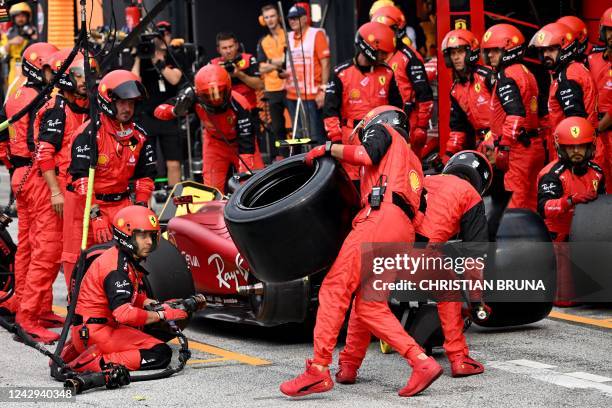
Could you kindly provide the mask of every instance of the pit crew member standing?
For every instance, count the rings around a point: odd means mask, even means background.
[[[166,368],[171,360],[172,351],[168,345],[141,330],[142,326],[164,320],[183,320],[188,316],[185,311],[171,308],[165,303],[163,312],[147,311],[143,307],[156,302],[146,296],[142,279],[145,272],[139,263],[155,250],[158,241],[160,228],[157,217],[150,209],[140,206],[127,206],[116,212],[112,225],[115,245],[105,251],[93,261],[86,273],[81,284],[71,334],[71,341],[65,346],[62,355],[72,369],[79,372],[88,371],[99,372],[110,363],[123,365],[129,370],[145,370]]]
[[[154,149],[148,141],[143,130],[132,121],[137,101],[147,95],[144,88],[137,77],[131,71],[121,70],[114,70],[104,76],[99,84],[97,103],[101,110],[96,138],[97,144],[97,164],[95,170],[91,219],[88,243],[102,243],[112,239],[111,220],[119,210],[132,204],[128,187],[130,180],[134,180],[135,190],[135,203],[147,206],[151,196],[156,163]],[[62,258],[64,273],[68,275],[67,282],[80,252],[83,218],[91,156],[91,120],[76,129],[71,155],[71,162],[68,170],[71,177],[64,203],[63,247]]]
[[[19,218],[18,229],[18,244],[15,262],[15,300],[8,308],[16,313],[16,321],[36,341],[47,343],[55,341],[59,336],[55,333],[45,329],[40,321],[40,304],[49,305],[52,300],[51,284],[39,286],[45,278],[49,260],[49,248],[57,244],[49,240],[45,230],[38,230],[42,226],[41,219],[36,210],[43,203],[48,204],[49,197],[46,185],[34,160],[36,150],[35,141],[35,123],[36,113],[45,101],[36,106],[32,106],[28,113],[13,124],[13,131],[10,137],[7,129],[0,134],[0,158],[12,171],[11,186],[17,200],[17,209]],[[46,82],[43,73],[43,66],[49,56],[57,51],[56,47],[50,44],[41,42],[29,46],[24,51],[21,67],[27,82],[7,98],[0,120],[4,121],[7,117],[11,117],[28,105],[38,96]],[[31,302],[34,297],[37,301]]]
[[[433,95],[424,64],[423,58],[417,50],[410,46],[405,34],[406,20],[400,9],[392,5],[379,7],[372,15],[370,20],[382,23],[393,29],[396,36],[397,49],[387,62],[394,72],[404,106],[405,111],[409,117],[410,125],[410,144],[417,157],[421,157],[421,152],[427,140],[427,131],[433,110]]]
[[[310,151],[305,158],[306,164],[312,164],[314,159],[327,155],[363,167],[361,182],[362,209],[353,220],[353,228],[345,240],[337,258],[324,280],[319,292],[319,305],[314,332],[314,360],[307,360],[305,372],[294,379],[281,384],[280,389],[285,395],[298,396],[331,390],[333,384],[328,367],[332,360],[332,354],[351,299],[355,293],[352,313],[360,319],[366,329],[395,348],[413,367],[413,372],[406,386],[399,391],[400,396],[412,396],[424,390],[441,375],[442,369],[435,360],[427,356],[413,338],[408,335],[390,310],[387,301],[366,300],[359,289],[361,277],[361,244],[367,242],[414,242],[412,219],[419,209],[422,189],[422,173],[420,163],[407,143],[408,118],[401,109],[390,106],[381,106],[369,112],[354,131],[363,144],[355,145],[333,144],[329,142]]]
[[[452,69],[454,80],[450,95],[451,101],[450,133],[442,159],[445,164],[451,156],[461,150],[476,148],[484,139],[489,132],[490,120],[490,101],[493,88],[493,71],[489,68],[478,64],[480,52],[478,40],[470,31],[459,29],[448,32],[442,41],[442,49],[446,66]]]
[[[493,67],[496,81],[491,101],[491,129],[494,139],[498,145],[495,161],[495,166],[504,173],[504,189],[511,193],[507,208],[523,208],[536,210],[537,187],[535,183],[537,174],[544,164],[545,153],[542,139],[538,132],[538,87],[534,76],[521,62],[525,50],[524,37],[516,27],[506,24],[498,24],[489,28],[484,34],[481,46],[484,50],[485,63]]]
[[[323,111],[325,129],[329,140],[347,145],[352,144],[361,144],[356,137],[351,138],[351,134],[355,126],[364,118],[367,113],[377,106],[389,104],[401,107],[402,103],[398,88],[392,70],[383,63],[394,50],[394,33],[382,23],[370,22],[360,27],[355,39],[356,54],[352,61],[346,62],[335,67],[331,80],[326,88],[325,101]],[[352,180],[359,180],[359,167],[349,162],[342,162],[343,166]]]
[[[418,213],[415,219],[416,239],[421,242],[444,243],[457,236],[465,242],[488,242],[488,232],[482,196],[492,182],[492,168],[485,156],[475,151],[462,151],[451,157],[441,174],[424,178],[424,189],[427,204],[425,214]],[[471,358],[463,331],[462,304],[458,302],[438,302],[437,307],[445,339],[444,346],[448,358],[451,363],[452,376],[456,377],[473,375],[483,373],[484,366]],[[355,384],[358,370],[365,356],[371,340],[371,333],[353,310],[349,322],[345,347],[339,356],[339,370],[336,375],[336,381],[345,384]]]

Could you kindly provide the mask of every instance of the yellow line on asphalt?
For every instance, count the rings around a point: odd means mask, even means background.
[[[230,360],[237,361],[246,364],[256,366],[271,365],[270,361],[247,355],[222,349],[214,346],[202,343],[189,339],[189,348],[206,353],[220,356],[218,359],[216,358],[205,360],[190,360],[190,362],[202,362],[200,363],[208,362]],[[59,315],[66,316],[67,312],[67,308],[65,307],[53,305],[52,310]],[[171,344],[179,344],[177,339],[172,339]]]
[[[612,329],[612,319],[596,319],[585,317],[564,313],[554,311],[550,311],[549,317],[573,322],[586,324],[609,329]]]
[[[231,361],[224,357],[218,357],[220,358],[202,359],[191,359],[186,363],[189,364],[202,364],[215,362],[226,361]]]

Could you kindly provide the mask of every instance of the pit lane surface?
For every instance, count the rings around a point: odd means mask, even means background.
[[[506,406],[519,407],[551,406],[612,407],[612,307],[556,308],[550,319],[515,329],[485,329],[472,326],[467,334],[473,357],[483,362],[486,368],[484,375],[459,379],[451,379],[449,363],[439,349],[434,356],[445,369],[445,374],[420,396],[407,399],[397,397],[396,392],[406,383],[410,370],[406,362],[396,354],[384,355],[379,352],[377,342],[372,343],[356,385],[337,385],[327,394],[316,394],[297,400],[286,398],[278,390],[278,384],[304,370],[304,359],[312,354],[312,340],[296,327],[272,329],[228,324],[196,318],[185,333],[192,341],[193,360],[182,373],[169,379],[132,384],[122,389],[91,391],[77,397],[78,406],[153,406],[258,407],[281,406],[386,407],[411,405],[421,407],[474,407]],[[0,328],[0,387],[57,387],[62,385],[49,378],[48,360],[34,350],[12,340],[12,336]],[[54,285],[54,300],[60,312],[65,305],[65,286],[61,275]],[[0,172],[0,203],[5,204],[8,196],[7,177],[2,168]],[[16,221],[9,229],[16,239]],[[21,407],[34,405],[27,403],[14,406]]]

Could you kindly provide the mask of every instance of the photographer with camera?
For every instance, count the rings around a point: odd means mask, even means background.
[[[5,85],[10,86],[13,82],[20,71],[21,61],[21,56],[26,47],[38,38],[37,29],[31,24],[32,15],[32,11],[27,2],[21,2],[10,7],[9,12],[10,18],[13,24],[7,32],[2,34],[0,41],[0,55],[4,59],[8,59],[9,69],[8,81]]]
[[[182,142],[180,138],[179,125],[178,120],[166,121],[157,120],[153,115],[153,111],[158,105],[171,98],[176,97],[183,77],[180,69],[174,66],[179,53],[173,53],[174,58],[168,54],[174,50],[168,49],[173,41],[171,31],[171,24],[165,21],[160,21],[156,26],[157,32],[141,34],[141,42],[137,47],[132,73],[140,77],[143,84],[147,91],[148,97],[143,100],[137,115],[137,121],[147,132],[153,146],[158,142],[166,164],[168,183],[168,188],[172,187],[181,180]]]
[[[235,34],[228,32],[219,32],[216,37],[217,50],[220,56],[211,60],[210,64],[218,64],[224,67],[226,71],[230,74],[232,85],[232,90],[244,96],[252,107],[257,106],[257,99],[255,91],[263,89],[263,82],[259,76],[257,61],[253,55],[240,52],[240,44]]]
[[[262,13],[260,17],[260,23],[262,23],[268,28],[269,33],[260,39],[257,49],[257,60],[259,63],[259,71],[264,82],[264,93],[269,109],[270,114],[272,135],[271,146],[272,151],[270,153],[272,158],[276,157],[279,153],[274,143],[278,140],[284,140],[286,133],[284,112],[286,105],[286,93],[285,89],[286,65],[285,57],[286,51],[286,44],[284,31],[279,22],[279,16],[278,11],[274,5],[269,4],[262,7]]]

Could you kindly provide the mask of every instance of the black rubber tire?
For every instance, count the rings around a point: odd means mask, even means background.
[[[0,230],[0,292],[5,292],[0,294],[0,302],[6,301],[12,294],[14,290],[14,260],[17,248],[7,230]]]
[[[312,168],[303,163],[303,155],[297,155],[276,163],[253,176],[230,199],[224,211],[226,224],[232,238],[240,252],[248,262],[254,275],[263,282],[286,282],[302,278],[326,269],[333,263],[346,236],[351,228],[351,222],[359,207],[359,194],[338,162],[330,158],[323,158],[316,161]]]
[[[195,288],[191,273],[184,257],[174,246],[164,239],[160,239],[159,244],[155,251],[149,255],[143,265],[149,273],[145,276],[143,280],[149,297],[161,301],[172,299],[178,299],[190,297],[195,294]],[[158,323],[146,326],[145,332],[146,332],[165,342],[170,340],[176,336],[174,334],[166,323]],[[182,330],[188,325],[189,319],[176,322]]]
[[[533,253],[526,253],[524,245],[519,247],[515,244],[530,242],[546,243],[551,241],[545,225],[541,217],[532,211],[521,209],[507,209],[501,219],[496,239],[497,247],[492,268],[488,267],[485,271],[485,279],[530,279],[541,275],[540,271],[550,271],[549,275],[545,276],[545,288],[556,288],[555,257],[552,243],[544,249],[541,245],[533,246]],[[485,297],[485,302],[492,309],[488,320],[481,321],[473,312],[472,319],[475,324],[484,327],[497,327],[522,325],[536,322],[548,316],[552,308],[551,292],[542,294],[542,300],[535,302],[487,302]]]

